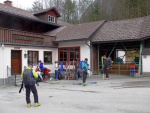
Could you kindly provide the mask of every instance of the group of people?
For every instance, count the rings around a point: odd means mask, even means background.
[[[35,102],[34,106],[37,107],[41,105],[38,100],[38,95],[37,90],[35,84],[35,79],[37,79],[40,74],[39,72],[42,72],[44,75],[44,70],[45,70],[43,62],[40,59],[39,64],[39,69],[38,66],[36,70],[31,69],[33,68],[33,64],[28,64],[28,67],[25,69],[24,70],[21,74],[21,76],[23,80],[24,86],[25,84],[26,94],[26,99],[27,107],[30,108],[31,106],[30,96],[30,92],[32,91],[34,98],[34,104]],[[79,77],[79,74],[83,73],[80,76],[82,76],[83,82],[83,86],[87,85],[86,84],[86,81],[89,68],[89,66],[87,62],[88,62],[88,60],[86,57],[82,63],[81,65],[76,59],[75,66],[75,71],[76,79],[77,81]],[[103,56],[104,60],[104,68],[106,75],[106,77],[107,81],[109,79],[108,72],[109,67],[108,62],[108,61],[105,55]]]

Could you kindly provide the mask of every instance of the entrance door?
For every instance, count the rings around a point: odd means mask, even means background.
[[[20,74],[21,72],[21,51],[19,50],[12,50],[11,53],[11,71],[16,74]]]

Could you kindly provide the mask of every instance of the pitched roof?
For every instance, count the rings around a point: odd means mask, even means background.
[[[34,16],[32,12],[28,11],[18,8],[11,6],[5,5],[1,3],[0,4],[0,11],[6,12],[12,14],[24,17],[27,17],[32,19],[39,20],[38,18]]]
[[[131,40],[136,40],[141,38],[143,36],[140,36],[140,35],[142,28],[145,28],[145,26],[143,26],[143,22],[145,21],[145,17],[141,17],[141,18],[128,19],[124,20],[114,21],[106,22],[102,28],[98,30],[92,38],[92,42],[103,42],[114,41]],[[145,33],[147,30],[147,29],[143,31],[144,36],[146,36]]]
[[[50,7],[52,8],[44,9],[42,10],[34,13],[34,15],[38,15],[39,14],[49,12],[47,11],[54,10],[56,12],[58,17],[60,17],[60,14],[55,7]]]
[[[18,8],[11,6],[5,5],[1,3],[0,4],[0,12],[2,12],[10,14],[17,16],[24,17],[22,18],[27,18],[32,20],[40,22],[51,25],[55,25],[52,23],[50,23],[42,20],[33,15],[33,13],[29,11],[28,11]]]
[[[66,27],[66,28],[62,30],[58,33],[56,35],[56,42],[63,41],[78,40],[84,40],[88,38],[105,22],[104,20],[101,21],[94,22],[79,24],[75,25]]]
[[[58,28],[51,31],[45,33],[44,35],[47,35],[56,37],[56,34],[60,32],[62,30],[68,26],[73,26],[73,25],[66,22],[64,22],[59,20],[58,19],[57,24],[62,26]]]
[[[141,28],[140,38],[141,38],[145,37],[150,36],[150,16],[146,16],[144,19],[144,21]]]
[[[57,23],[58,25],[65,26],[71,26],[74,25],[63,21],[58,20]]]
[[[61,27],[60,27],[51,31],[44,33],[44,35],[46,35],[56,37],[56,34],[60,32],[62,30],[68,26],[63,26]]]

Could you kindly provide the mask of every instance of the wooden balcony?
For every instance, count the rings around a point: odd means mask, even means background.
[[[25,45],[33,45],[48,46],[58,46],[52,42],[56,39],[54,37],[46,36],[48,35],[43,35],[35,33],[22,31],[10,29],[2,28],[0,28],[0,42],[7,44],[14,44],[18,45],[16,44]]]

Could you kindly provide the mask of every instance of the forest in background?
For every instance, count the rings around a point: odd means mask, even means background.
[[[56,7],[61,16],[59,19],[63,21],[68,23],[75,24],[89,22],[103,20],[107,20],[111,21],[118,20],[134,18],[146,16],[150,14],[150,0],[34,0],[36,1],[32,4],[32,8],[27,10],[29,10],[35,12],[40,10],[52,7]]]

